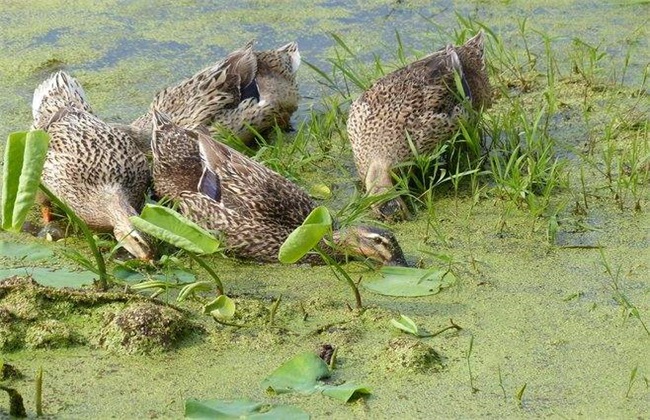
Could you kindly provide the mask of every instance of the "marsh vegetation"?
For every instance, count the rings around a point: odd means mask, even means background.
[[[4,134],[28,128],[30,89],[54,69],[65,68],[79,75],[99,113],[111,120],[128,121],[141,113],[154,92],[256,36],[261,44],[279,45],[296,38],[304,61],[299,73],[303,98],[291,132],[277,131],[252,150],[230,138],[225,141],[305,188],[316,198],[341,225],[371,221],[373,199],[365,195],[356,180],[345,126],[349,103],[379,77],[449,43],[458,45],[481,29],[485,31],[490,78],[495,90],[492,108],[463,123],[454,138],[429,155],[417,155],[395,171],[396,194],[403,194],[414,214],[410,220],[391,225],[409,261],[422,271],[414,286],[430,281],[415,297],[394,297],[376,282],[386,279],[371,265],[355,262],[320,267],[252,264],[222,256],[216,243],[204,249],[183,249],[181,240],[158,241],[159,262],[156,268],[119,258],[112,237],[88,233],[68,215],[61,224],[75,232],[54,244],[9,230],[0,232],[1,276],[31,275],[42,284],[79,287],[100,276],[124,289],[136,290],[135,310],[121,298],[96,312],[65,300],[38,307],[12,289],[0,293],[0,361],[20,369],[26,377],[0,377],[0,386],[21,391],[30,415],[41,398],[43,413],[64,416],[152,416],[175,417],[227,410],[283,416],[345,417],[606,416],[641,417],[648,415],[650,360],[647,349],[650,342],[650,216],[649,55],[646,2],[589,6],[580,2],[548,2],[537,7],[481,1],[456,11],[413,2],[372,2],[362,17],[336,5],[318,5],[308,11],[288,0],[268,9],[251,2],[250,10],[171,6],[143,18],[121,37],[107,37],[150,9],[136,1],[119,11],[88,11],[76,27],[49,27],[16,5],[7,8],[9,19],[25,23],[8,30],[8,56],[19,57],[21,66],[6,58],[1,62]],[[134,330],[143,325],[130,322],[155,310],[141,307],[151,299],[171,305],[163,327],[175,337],[162,346],[123,351],[115,322]],[[67,16],[71,11],[54,9],[45,1],[28,12]],[[40,366],[44,371],[42,398],[34,395],[31,381]],[[370,22],[382,24],[383,32],[370,35]],[[226,407],[213,400],[243,400]],[[24,286],[32,298],[46,293]],[[125,307],[138,317],[119,318]],[[330,355],[329,362],[308,355],[318,353]],[[0,400],[0,413],[10,411],[4,399]],[[238,27],[234,34],[216,29]]]

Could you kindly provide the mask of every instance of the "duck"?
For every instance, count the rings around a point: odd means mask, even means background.
[[[397,164],[408,161],[412,156],[411,141],[419,154],[431,152],[440,144],[451,139],[459,128],[459,121],[467,112],[465,100],[469,100],[473,109],[478,111],[490,107],[492,94],[484,57],[485,34],[481,31],[460,46],[449,45],[423,58],[380,78],[350,105],[347,126],[347,134],[351,144],[358,175],[368,194],[374,196],[385,194],[393,189],[392,170]],[[378,217],[388,220],[400,220],[408,216],[409,212],[401,196],[378,203],[375,207]],[[457,77],[463,90],[456,85]]]
[[[153,251],[146,237],[135,229],[128,218],[139,214],[151,181],[151,177],[148,160],[128,134],[115,129],[95,115],[80,83],[63,70],[53,74],[35,89],[32,104],[33,123],[31,128],[44,130],[49,134],[50,140],[40,181],[55,195],[74,211],[90,228],[100,232],[112,232],[121,245],[133,256],[148,261],[152,259]],[[41,197],[43,218],[47,224],[52,220],[49,204]]]
[[[191,130],[177,125],[165,114],[154,109],[152,141],[153,179],[156,194],[171,199],[178,207],[181,213],[202,227],[219,235],[224,242],[227,252],[238,258],[265,263],[278,261],[278,254],[280,247],[290,233],[300,225],[316,205],[309,195],[299,186],[270,169],[211,137],[208,130]],[[348,256],[369,260],[388,265],[407,265],[404,255],[396,238],[390,231],[372,226],[352,226],[345,229],[335,229],[332,238],[332,245],[323,241],[323,248],[334,258],[342,259]],[[313,254],[300,261],[315,264],[323,264],[320,256]]]
[[[277,125],[281,129],[286,131],[291,129],[290,118],[298,108],[299,95],[296,74],[301,60],[297,42],[292,42],[273,50],[253,51],[254,41],[250,41],[242,48],[230,53],[227,57],[200,71],[175,85],[164,89],[156,94],[148,112],[131,123],[131,133],[138,130],[143,130],[145,134],[137,135],[141,139],[150,137],[154,108],[168,115],[175,124],[192,129],[206,126],[213,135],[217,136],[225,130],[235,135],[247,146],[255,146],[257,139],[256,134],[265,135]]]

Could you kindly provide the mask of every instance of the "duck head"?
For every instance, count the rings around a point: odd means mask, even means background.
[[[113,231],[116,238],[121,245],[131,254],[135,257],[144,261],[153,261],[153,252],[147,240],[144,235],[136,230],[130,222],[125,222],[116,224]]]
[[[462,46],[453,48],[457,53],[461,63],[464,76],[472,94],[472,103],[476,109],[482,108],[486,109],[491,106],[492,98],[492,91],[487,72],[485,57],[485,35],[483,31],[479,31],[479,33],[465,42]]]
[[[403,252],[396,238],[393,233],[385,229],[368,226],[360,225],[358,226],[351,226],[333,233],[333,241],[337,248],[341,251],[352,256],[366,258],[387,265],[407,266]]]

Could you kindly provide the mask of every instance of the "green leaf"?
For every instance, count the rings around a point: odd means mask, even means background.
[[[13,132],[9,136],[5,146],[2,195],[2,228],[6,230],[10,229],[12,225],[13,211],[15,201],[17,196],[20,177],[23,165],[24,151],[26,140],[26,132]]]
[[[408,333],[412,334],[416,336],[420,336],[417,325],[408,317],[404,315],[400,315],[400,320],[391,319],[390,321],[393,326]]]
[[[377,277],[365,279],[362,284],[366,289],[379,294],[391,296],[412,297],[431,295],[439,293],[442,289],[450,286],[455,283],[456,278],[450,271],[443,269],[429,269],[429,270],[406,267],[402,267],[384,266],[379,272]]]
[[[327,396],[346,402],[353,398],[366,394],[370,394],[369,388],[365,386],[359,386],[349,383],[336,386],[332,385],[322,385],[318,380],[329,377],[330,373],[327,364],[322,359],[312,352],[305,352],[294,357],[282,365],[262,382],[262,386],[268,390],[279,394],[284,393],[296,392],[304,394],[311,394],[316,392],[320,392]]]
[[[146,204],[140,216],[132,216],[130,219],[134,226],[140,231],[178,247],[187,251],[202,254],[208,254],[213,253],[219,250],[220,242],[209,232],[193,222],[173,210],[163,206],[155,204]]]
[[[141,291],[139,290],[156,289],[166,289],[171,288],[175,285],[165,280],[148,280],[143,282],[135,284],[130,287],[131,289]]]
[[[353,399],[357,399],[363,395],[368,395],[372,393],[369,387],[356,385],[352,383],[345,383],[337,386],[325,385],[319,387],[324,395],[338,400],[343,402],[347,402]]]
[[[298,261],[315,246],[319,243],[322,238],[331,230],[332,222],[330,214],[326,207],[320,206],[314,209],[307,217],[302,224],[291,233],[284,242],[281,247],[278,254],[278,259],[283,263],[290,264]]]
[[[57,270],[39,267],[22,267],[18,268],[0,269],[0,279],[4,279],[15,275],[22,276],[30,276],[41,285],[59,288],[69,287],[76,288],[92,285],[94,281],[98,276],[94,273],[89,271],[70,271],[61,269]]]
[[[219,318],[224,319],[228,319],[233,317],[235,312],[235,305],[234,301],[225,295],[220,295],[215,299],[211,302],[205,305],[203,309],[203,313],[209,313]]]
[[[259,403],[245,399],[229,401],[217,400],[204,400],[202,401],[190,399],[185,401],[185,418],[194,419],[252,419],[269,420],[273,419],[304,420],[309,419],[309,415],[299,408],[287,405],[280,405],[276,406],[268,404]]]
[[[32,261],[44,259],[51,257],[53,255],[53,251],[47,246],[37,243],[20,243],[5,241],[0,241],[0,256],[24,260],[27,261]]]
[[[266,389],[279,394],[284,393],[297,392],[305,394],[310,394],[316,391],[316,387],[318,380],[329,376],[329,369],[326,363],[322,359],[312,352],[305,352],[294,357],[283,364],[278,368],[262,382],[262,386]]]
[[[210,291],[214,287],[214,283],[209,281],[197,281],[186,285],[182,288],[177,297],[177,301],[180,302],[184,300],[191,294],[198,292],[205,291]]]
[[[7,230],[20,231],[29,211],[33,205],[40,181],[41,175],[49,144],[49,135],[41,129],[27,132],[18,132],[10,134],[5,148],[2,195],[2,228]]]
[[[135,284],[147,280],[151,279],[177,283],[181,284],[194,282],[196,277],[193,273],[180,269],[171,269],[173,270],[166,269],[161,273],[144,273],[132,270],[123,265],[115,267],[112,271],[112,275],[116,278],[131,284]]]

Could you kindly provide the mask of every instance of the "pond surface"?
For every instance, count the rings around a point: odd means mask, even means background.
[[[11,352],[0,356],[31,377],[39,366],[44,367],[44,413],[67,418],[181,417],[185,399],[241,399],[297,405],[316,418],[547,417],[597,417],[642,418],[650,416],[650,336],[642,323],[650,327],[650,192],[647,175],[632,189],[622,189],[618,200],[602,170],[604,152],[595,154],[593,167],[584,163],[578,146],[590,138],[600,151],[607,122],[639,114],[632,129],[623,129],[612,153],[621,156],[634,139],[647,163],[650,152],[647,127],[650,107],[645,79],[650,58],[647,1],[599,2],[561,0],[529,2],[509,1],[440,2],[418,1],[244,1],[236,2],[186,1],[150,2],[145,1],[63,2],[32,0],[3,2],[0,18],[0,137],[30,126],[32,90],[53,70],[65,69],[80,80],[96,112],[107,120],[129,122],[144,112],[157,91],[207,65],[255,37],[261,50],[297,40],[304,60],[328,72],[337,51],[331,33],[337,34],[363,59],[370,62],[376,54],[389,69],[397,62],[397,30],[409,60],[446,45],[462,27],[456,15],[486,25],[519,57],[527,54],[519,30],[525,19],[530,53],[543,61],[546,39],[557,56],[558,79],[571,79],[575,38],[606,54],[598,63],[598,78],[604,83],[617,82],[620,89],[589,94],[595,109],[589,120],[583,118],[583,83],[567,80],[557,92],[561,104],[550,128],[561,146],[558,156],[568,156],[567,185],[554,199],[560,226],[552,246],[547,237],[548,215],[537,217],[487,190],[477,198],[442,190],[436,195],[435,212],[392,226],[409,259],[445,266],[440,254],[451,262],[460,279],[457,285],[434,296],[407,299],[379,296],[362,289],[366,311],[360,315],[347,310],[352,298],[346,285],[337,282],[326,267],[265,266],[212,258],[230,294],[239,298],[242,307],[267,307],[282,294],[276,322],[291,333],[260,327],[236,329],[203,320],[209,335],[169,353],[151,356],[125,356],[84,348]],[[283,362],[302,351],[313,350],[325,342],[337,346],[340,363],[333,380],[367,384],[373,391],[371,397],[346,404],[322,396],[270,395],[261,387],[262,380]],[[37,239],[0,232],[0,241],[25,243],[32,260],[0,246],[2,270],[24,267],[74,269],[57,245],[49,253],[33,246]],[[322,109],[322,97],[332,94],[307,65],[298,70],[303,100],[294,121],[303,121],[311,108]],[[424,339],[411,339],[389,325],[403,313],[431,332],[447,326],[450,318],[464,330]],[[439,353],[442,363],[431,365],[411,360],[417,342]],[[542,101],[543,82],[521,96],[529,105]],[[20,385],[29,410],[33,412],[32,381]],[[503,67],[495,65],[493,81],[509,79]],[[499,97],[492,112],[496,114],[506,109],[504,96]],[[65,245],[84,250],[82,242],[72,239]],[[0,417],[6,413],[7,402],[0,396]],[[365,274],[358,265],[348,266],[354,274]],[[353,184],[353,173],[344,181]]]

